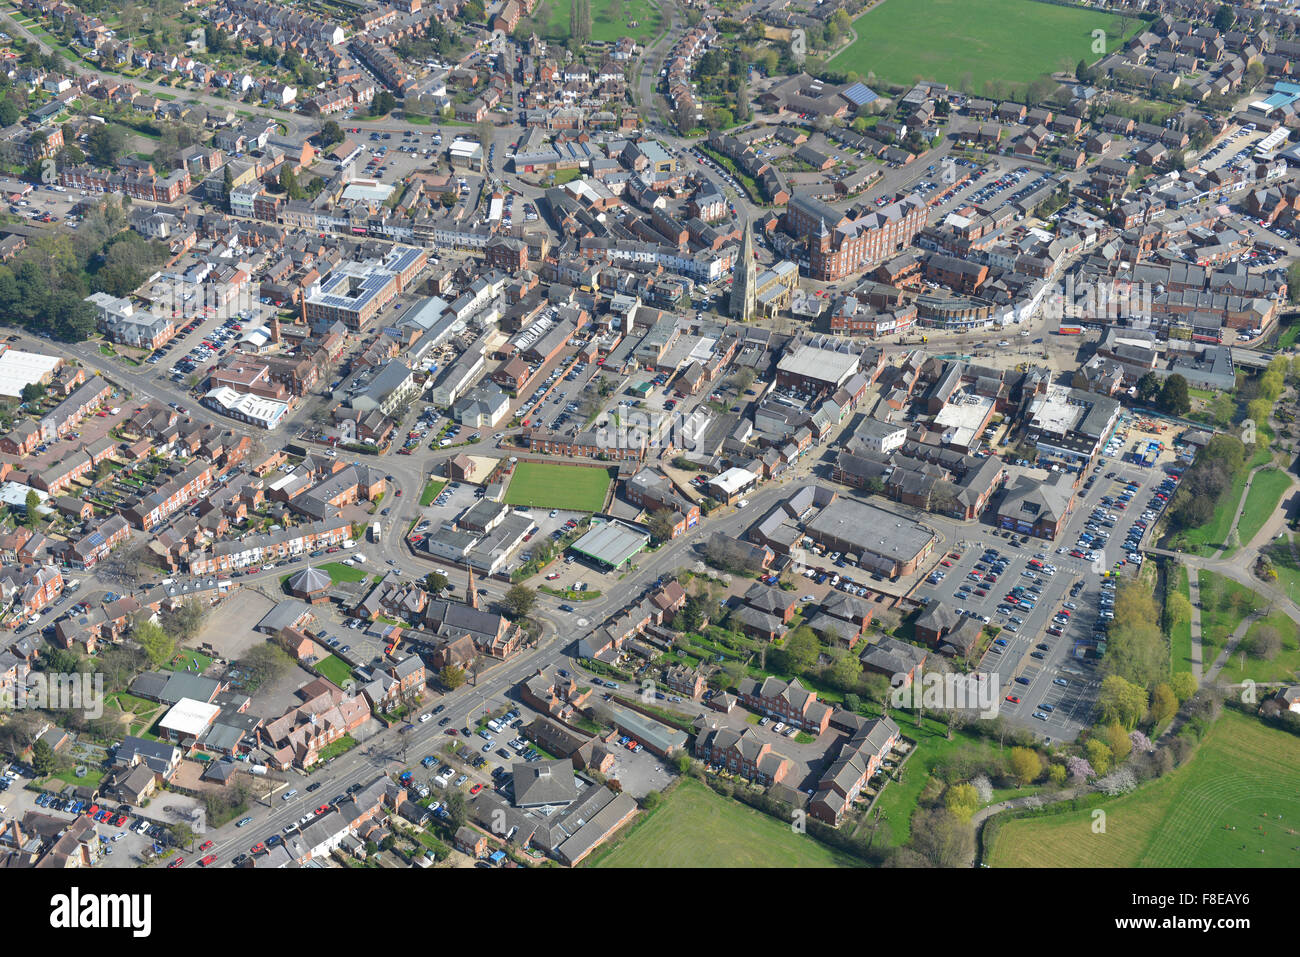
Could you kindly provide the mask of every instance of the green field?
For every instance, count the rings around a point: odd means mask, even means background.
[[[1104,833],[1094,833],[1093,810],[1009,821],[998,830],[987,860],[994,867],[1295,867],[1300,864],[1300,838],[1300,739],[1233,711],[1224,711],[1190,763],[1132,793],[1098,805],[1106,812]]]
[[[931,772],[939,763],[961,755],[977,762],[989,761],[999,751],[996,742],[961,732],[955,733],[952,740],[948,740],[946,726],[926,716],[918,729],[913,715],[899,713],[894,716],[905,736],[916,741],[916,749],[903,766],[902,781],[888,780],[874,806],[881,814],[881,821],[888,830],[893,846],[901,846],[909,841],[911,819],[919,807],[919,799],[931,777]],[[1003,792],[995,791],[994,801],[1035,794],[1038,788],[1033,786]]]
[[[591,512],[598,512],[603,508],[606,494],[611,481],[610,475],[605,469],[566,465],[524,462],[517,465],[506,492],[504,500],[507,504]]]
[[[855,860],[824,845],[765,814],[718,795],[705,785],[690,779],[681,781],[661,806],[635,825],[624,840],[611,850],[594,858],[591,865],[598,868],[791,867],[813,867],[860,866]]]
[[[1257,593],[1243,585],[1222,575],[1202,569],[1199,573],[1199,584],[1201,600],[1202,641],[1205,646],[1220,650],[1244,619],[1249,611],[1262,605],[1263,601]],[[1213,655],[1203,651],[1203,663],[1208,667],[1213,659]]]
[[[1093,63],[1101,57],[1092,51],[1093,30],[1105,30],[1108,53],[1118,48],[1145,24],[1137,18],[1131,18],[1121,38],[1118,18],[1105,13],[1025,0],[888,0],[858,17],[853,24],[858,40],[830,60],[836,70],[856,71],[865,78],[873,72],[878,83],[908,86],[920,78],[948,83],[973,93],[999,96],[1055,70],[1073,73],[1080,59]]]
[[[440,480],[432,480],[424,487],[419,501],[421,506],[425,507],[431,504],[441,492],[447,483]]]
[[[657,9],[647,0],[591,0],[591,40],[603,42],[612,42],[626,36],[639,41],[655,37],[661,32],[662,18]],[[546,0],[533,18],[542,25],[544,36],[566,38],[571,36],[570,5],[564,0]]]
[[[1264,525],[1276,509],[1283,494],[1291,485],[1288,475],[1280,469],[1267,468],[1255,474],[1240,517],[1238,521],[1238,529],[1241,546],[1247,546]]]
[[[1178,624],[1170,633],[1171,672],[1192,671],[1191,621],[1186,621]],[[1170,588],[1182,593],[1190,601],[1190,592],[1187,566],[1180,565]]]
[[[367,573],[364,569],[354,566],[345,565],[341,562],[329,562],[318,567],[328,575],[334,583],[347,582],[358,582],[366,579]]]
[[[1240,651],[1229,658],[1219,675],[1224,680],[1235,684],[1247,679],[1259,682],[1294,682],[1300,669],[1300,626],[1283,611],[1277,611],[1251,624],[1245,636],[1247,641],[1261,628],[1274,628],[1282,638],[1282,649],[1271,661],[1242,655]]]
[[[1200,527],[1183,531],[1176,536],[1175,549],[1192,554],[1206,556],[1212,555],[1225,544],[1238,506],[1242,499],[1249,472],[1248,467],[1235,479],[1231,487],[1225,490],[1217,503],[1211,519]]]
[[[316,663],[316,668],[319,673],[333,683],[341,687],[351,676],[351,667],[336,656],[332,654]]]

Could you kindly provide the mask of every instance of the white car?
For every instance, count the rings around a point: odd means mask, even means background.
[[[432,714],[426,713],[421,715],[419,719],[420,723],[425,723],[432,719]]]

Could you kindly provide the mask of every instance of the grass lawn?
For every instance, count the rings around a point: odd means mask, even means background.
[[[835,69],[875,75],[881,84],[911,85],[918,77],[969,88],[972,93],[992,93],[985,85],[996,80],[1004,90],[1010,85],[1024,85],[1044,74],[1059,70],[1073,71],[1081,58],[1091,63],[1099,58],[1091,49],[1093,30],[1105,30],[1108,52],[1112,52],[1146,24],[1133,17],[1124,36],[1120,37],[1117,17],[1105,13],[1023,0],[909,0],[879,4],[853,21],[858,40],[830,60]]]
[[[917,728],[914,715],[899,712],[892,715],[904,737],[917,742],[915,750],[903,766],[902,781],[888,780],[875,804],[875,808],[881,810],[881,818],[890,835],[893,846],[900,846],[910,840],[910,821],[918,806],[918,801],[935,765],[961,751],[984,761],[997,751],[997,743],[957,731],[952,740],[947,740],[947,727],[928,717],[923,718],[922,728]],[[1017,789],[1016,797],[1034,793],[1036,788]]]
[[[1234,632],[1251,608],[1262,605],[1263,601],[1257,593],[1238,582],[1215,573],[1203,569],[1199,571],[1200,577],[1202,636],[1203,643],[1213,646],[1217,650],[1223,647],[1228,637]],[[1212,656],[1204,654],[1203,659],[1208,666],[1212,660]]]
[[[524,462],[517,465],[505,495],[506,504],[594,512],[601,511],[611,479],[606,469],[566,465]]]
[[[332,654],[317,663],[316,667],[320,674],[335,684],[341,687],[351,676],[351,667],[341,659]]]
[[[319,566],[320,570],[326,572],[334,583],[345,582],[359,582],[366,579],[368,573],[361,567],[344,565],[340,562],[330,562]]]
[[[1288,532],[1288,537],[1271,543],[1261,550],[1274,562],[1273,567],[1277,574],[1277,582],[1279,587],[1286,590],[1289,597],[1293,597],[1298,593],[1294,590],[1300,587],[1300,568],[1292,554],[1290,544],[1292,537]]]
[[[74,773],[75,767],[83,765],[73,765],[63,769],[59,770],[50,776],[47,786],[54,781],[59,781],[76,787],[83,786],[97,788],[105,775],[105,770],[84,765],[86,767],[86,775],[79,777]],[[58,788],[50,788],[54,791]]]
[[[1192,670],[1191,622],[1187,621],[1180,624],[1170,632],[1171,659],[1171,670],[1175,672]],[[1179,565],[1174,581],[1170,584],[1171,589],[1181,593],[1190,600],[1189,580],[1186,566]]]
[[[1250,468],[1246,468],[1223,494],[1217,504],[1210,520],[1198,528],[1186,530],[1178,534],[1178,549],[1192,554],[1205,556],[1212,555],[1220,545],[1224,544],[1228,536],[1237,507],[1241,501]]]
[[[157,703],[131,694],[127,692],[120,692],[110,696],[106,699],[107,703],[115,705],[124,712],[128,712],[139,715],[155,710],[159,707]]]
[[[1300,321],[1293,321],[1285,327],[1278,338],[1276,349],[1281,350],[1288,349],[1296,344],[1297,338],[1300,337]]]
[[[174,670],[194,674],[202,674],[211,665],[212,661],[210,657],[188,649],[180,649],[171,661],[171,666]]]
[[[441,492],[447,483],[440,480],[431,480],[424,488],[420,497],[420,505],[423,507],[428,507]]]
[[[329,760],[342,754],[355,747],[358,742],[349,735],[345,735],[331,743],[320,751],[317,763],[312,767],[323,767]]]
[[[1298,839],[1287,830],[1300,827],[1300,739],[1233,711],[1225,711],[1190,763],[1132,793],[1098,805],[1106,812],[1106,832],[1094,834],[1092,810],[1006,822],[999,830],[988,857],[991,867],[1296,867]]]
[[[1258,682],[1293,682],[1300,668],[1300,626],[1282,611],[1276,612],[1252,624],[1247,633],[1247,640],[1262,628],[1274,628],[1282,638],[1282,649],[1272,661],[1244,656],[1240,651],[1230,656],[1220,675],[1224,680],[1235,683],[1248,679]]]
[[[1261,471],[1255,475],[1238,523],[1238,529],[1241,545],[1247,546],[1277,508],[1283,494],[1290,486],[1290,479],[1284,471],[1270,468]]]
[[[683,780],[668,796],[661,807],[643,817],[617,846],[593,858],[591,866],[600,868],[789,867],[859,866],[855,860],[820,843],[806,834],[799,834],[770,816],[720,796],[696,780]]]
[[[591,39],[595,41],[612,42],[626,36],[649,39],[658,35],[661,27],[661,14],[646,0],[591,0]],[[570,7],[564,0],[547,0],[542,9],[537,12],[535,19],[544,25],[546,36],[565,37],[571,36]]]

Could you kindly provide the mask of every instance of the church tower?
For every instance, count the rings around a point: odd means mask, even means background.
[[[752,223],[747,221],[744,229],[739,259],[733,271],[734,278],[730,298],[730,316],[746,322],[754,316],[756,309],[756,269],[753,250]]]

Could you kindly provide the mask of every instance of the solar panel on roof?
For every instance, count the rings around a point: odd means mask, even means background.
[[[878,95],[862,83],[860,82],[854,84],[842,92],[843,96],[856,106],[861,106],[878,99]]]

